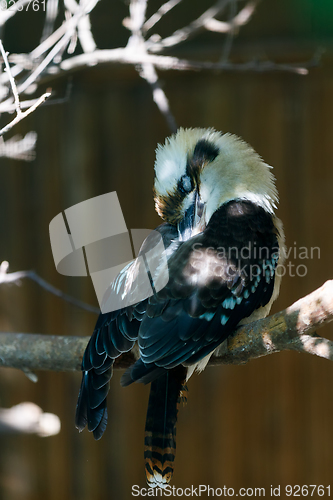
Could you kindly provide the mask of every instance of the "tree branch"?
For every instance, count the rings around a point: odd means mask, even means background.
[[[142,31],[145,33],[148,31],[160,21],[165,14],[166,14],[183,0],[169,0],[158,9],[150,18],[145,21],[142,27]]]
[[[147,43],[149,51],[154,52],[158,52],[166,48],[173,47],[183,42],[205,27],[205,23],[219,14],[224,11],[226,7],[232,0],[218,0],[215,4],[205,11],[200,17],[193,21],[187,26],[174,32],[174,33],[158,42],[157,43],[154,36],[152,40],[148,40]]]
[[[152,89],[153,99],[155,103],[158,107],[160,111],[165,118],[171,132],[174,133],[177,131],[178,127],[174,116],[171,111],[168,99],[160,84],[159,79],[157,73],[153,64],[146,63],[138,66],[138,71],[139,75],[149,83]]]
[[[236,29],[248,23],[252,16],[255,11],[256,7],[260,0],[250,0],[243,8],[242,10],[228,21],[228,22],[216,20],[215,18],[209,18],[204,21],[204,26],[207,30],[222,33],[228,33],[232,32]]]
[[[226,35],[225,44],[224,42],[223,52],[221,57],[220,60],[224,62],[228,61],[232,46],[235,33],[236,33],[236,25],[234,22],[235,18],[236,20],[237,8],[237,0],[232,0],[231,4],[230,5],[230,17],[227,24],[229,24],[230,28]]]
[[[151,86],[154,101],[165,118],[171,131],[175,131],[177,124],[169,105],[168,99],[159,80],[157,70],[201,71],[199,70],[262,72],[281,71],[304,75],[308,74],[308,68],[318,65],[318,56],[303,64],[278,64],[271,61],[249,61],[242,63],[233,63],[228,60],[234,37],[242,26],[249,22],[260,0],[248,0],[237,13],[237,0],[218,0],[198,17],[187,25],[163,38],[157,32],[146,38],[147,34],[168,12],[179,4],[182,0],[167,0],[148,20],[146,16],[148,0],[129,0],[129,16],[123,20],[123,25],[131,31],[126,47],[99,50],[96,45],[90,20],[90,14],[100,0],[64,0],[64,20],[61,26],[53,31],[59,8],[59,0],[48,0],[45,22],[41,43],[29,53],[12,55],[10,71],[0,74],[0,102],[2,99],[1,90],[8,94],[11,86],[16,99],[8,98],[1,103],[2,112],[8,112],[15,108],[17,112],[16,118],[2,130],[0,134],[5,133],[23,118],[36,109],[49,95],[45,94],[37,100],[23,113],[22,109],[29,103],[19,101],[17,96],[42,83],[42,76],[49,78],[50,71],[55,76],[68,71],[104,63],[126,64],[133,65],[140,75]],[[222,59],[218,62],[182,60],[176,57],[160,55],[164,50],[172,48],[204,30],[213,31],[226,35]],[[219,20],[215,17],[222,14],[231,5],[230,15],[227,21]],[[78,40],[81,45],[84,54],[74,55]],[[21,9],[29,0],[18,0],[15,5]],[[0,12],[0,26],[8,17],[7,13],[4,17]],[[14,79],[22,76],[16,87]],[[66,51],[71,56],[63,60]]]
[[[11,2],[10,7],[9,9],[7,5],[5,9],[1,8],[0,11],[0,26],[2,26],[13,16],[18,12],[23,10],[24,6],[31,3],[31,0],[17,0],[14,6]]]
[[[253,359],[285,350],[293,350],[299,352],[304,352],[328,359],[333,361],[333,341],[315,335],[315,330],[328,323],[333,321],[333,280],[329,280],[321,287],[284,310],[269,317],[238,328],[233,336],[228,339],[227,344],[219,356],[210,359],[209,365],[232,364],[243,364]],[[90,337],[66,336],[57,336],[16,333],[0,333],[0,366],[22,369],[26,371],[35,370],[73,371],[80,369],[83,353]],[[123,369],[128,367],[136,360],[131,352],[124,354],[115,360],[115,368]]]
[[[304,75],[308,74],[308,69],[318,65],[319,52],[311,60],[305,63],[295,64],[281,64],[268,61],[261,61],[255,60],[242,63],[202,61],[193,61],[170,56],[147,54],[140,52],[135,52],[126,48],[118,48],[116,49],[107,49],[97,50],[90,54],[82,54],[72,57],[61,62],[60,67],[63,71],[67,71],[104,63],[126,64],[133,65],[149,63],[153,64],[157,68],[163,70],[168,70],[195,71],[204,70],[239,71],[244,72],[251,71],[256,72],[281,71]]]
[[[304,352],[333,360],[333,341],[317,336],[315,331],[322,326],[333,321],[333,280],[329,280],[317,290],[302,298],[286,309],[273,315],[237,329],[236,334],[228,340],[227,351],[212,360],[212,364],[222,364],[226,363],[241,364],[253,359],[284,350],[294,350],[300,352]]]
[[[143,36],[143,27],[146,14],[147,0],[131,0],[130,7],[130,17],[126,20],[125,24],[132,33],[124,50],[137,54],[141,54],[144,58],[148,55],[145,40]],[[161,113],[165,118],[172,133],[175,133],[178,127],[177,126],[175,118],[172,113],[170,108],[168,99],[161,86],[154,64],[148,62],[148,63],[139,64],[135,66],[140,76],[147,81],[151,87],[154,101]]]
[[[34,111],[35,111],[37,107],[43,103],[51,94],[50,92],[45,93],[31,106],[27,110],[23,112],[21,109],[19,98],[19,94],[17,89],[13,75],[12,75],[8,60],[7,55],[5,51],[1,39],[0,41],[0,49],[10,83],[14,99],[16,113],[16,117],[8,124],[0,130],[0,136],[4,135],[7,132],[23,119]]]

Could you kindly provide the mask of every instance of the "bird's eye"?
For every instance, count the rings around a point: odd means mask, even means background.
[[[187,175],[183,175],[180,180],[178,184],[178,187],[180,191],[187,194],[188,193],[192,191],[193,187],[192,181],[190,177]]]

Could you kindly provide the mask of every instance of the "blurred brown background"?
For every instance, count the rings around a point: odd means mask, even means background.
[[[290,63],[309,60],[320,46],[326,49],[319,65],[304,76],[281,72],[260,73],[164,72],[160,75],[178,125],[185,127],[211,127],[239,135],[251,144],[274,169],[280,196],[279,215],[284,222],[288,247],[320,247],[320,258],[303,261],[292,253],[290,260],[294,265],[305,264],[308,272],[305,277],[285,276],[274,313],[315,289],[332,276],[333,130],[333,8],[330,0],[262,0],[250,24],[243,28],[233,45],[232,58],[236,61],[264,58]],[[63,76],[46,84],[52,86],[54,98],[63,98],[71,84],[70,97],[60,104],[45,105],[11,131],[11,135],[36,129],[38,136],[36,160],[30,163],[1,159],[0,207],[0,260],[9,260],[11,271],[31,269],[59,288],[87,302],[97,304],[90,279],[65,277],[56,273],[49,242],[48,225],[53,217],[73,204],[110,191],[117,191],[128,228],[152,228],[159,224],[152,198],[154,149],[170,132],[152,100],[150,88],[131,67],[105,65]],[[311,484],[332,486],[333,448],[333,367],[328,361],[307,355],[285,352],[241,366],[212,367],[190,380],[188,403],[179,413],[177,452],[173,485],[184,488],[206,484],[216,488],[265,487],[268,497],[270,486]],[[62,427],[59,435],[43,439],[36,436],[2,436],[0,450],[0,500],[130,499],[132,485],[145,486],[143,454],[144,426],[149,388],[137,384],[122,390],[119,384],[120,372],[115,372],[109,397],[109,424],[103,439],[96,443],[88,432],[79,435],[74,426],[74,415],[81,374],[38,372],[39,380],[35,385],[18,370],[0,369],[0,406],[9,407],[22,401],[32,401],[61,418]],[[43,291],[34,283],[26,281],[20,286],[8,285],[0,287],[0,329],[5,331],[71,335],[91,335],[96,318]],[[101,48],[122,46],[129,36],[120,21],[128,14],[125,2],[101,0],[91,17],[97,44]],[[29,51],[38,43],[43,15],[34,12],[19,15],[7,26],[2,36],[8,52]],[[223,48],[222,38],[217,35],[201,35],[179,48],[177,54],[195,58],[216,59]],[[165,34],[187,23],[213,2],[185,1],[162,23]],[[332,337],[332,328],[324,327],[318,334]],[[149,6],[152,12],[162,2],[152,1]],[[1,116],[1,124],[8,123],[8,116]]]

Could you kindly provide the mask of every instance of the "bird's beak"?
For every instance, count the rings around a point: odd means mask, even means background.
[[[194,196],[193,202],[186,210],[183,219],[178,223],[178,227],[179,239],[182,241],[186,241],[193,236],[201,232],[205,229],[204,218],[204,205],[200,198],[201,197],[197,189]]]

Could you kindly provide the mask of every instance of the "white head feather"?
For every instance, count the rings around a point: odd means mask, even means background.
[[[191,160],[196,144],[201,140],[207,141],[216,147],[219,152],[215,159],[205,162],[200,169],[199,182],[200,197],[205,207],[205,223],[207,224],[211,216],[222,204],[235,199],[248,200],[260,206],[270,213],[274,213],[278,199],[277,192],[274,182],[274,177],[270,170],[270,166],[264,162],[251,146],[237,136],[228,133],[223,134],[212,129],[185,129],[181,128],[172,136],[167,138],[164,145],[159,145],[156,151],[155,172],[155,197],[159,213],[163,213],[160,200],[165,200],[175,194],[178,182],[186,172],[187,163]],[[183,210],[187,208],[192,194],[188,194],[183,201]]]

